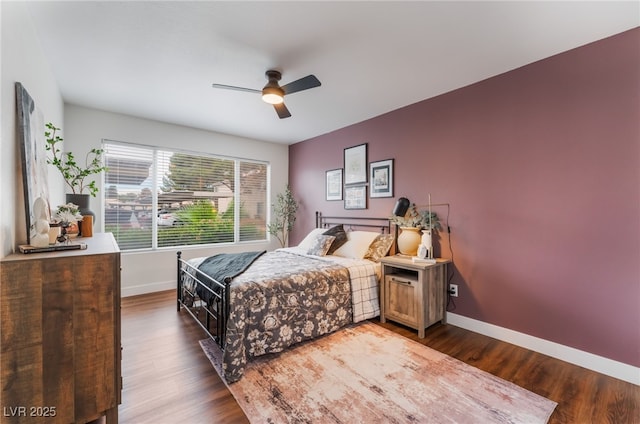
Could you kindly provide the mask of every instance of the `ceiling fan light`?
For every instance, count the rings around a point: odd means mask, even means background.
[[[262,98],[266,103],[273,104],[279,104],[283,103],[284,99],[284,93],[282,89],[278,87],[270,87],[266,86],[262,91]]]

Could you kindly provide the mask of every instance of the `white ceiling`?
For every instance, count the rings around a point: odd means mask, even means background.
[[[203,129],[288,144],[304,140],[470,84],[538,60],[640,25],[639,1],[614,2],[608,1],[531,2],[513,1],[316,2],[172,1],[118,2],[110,1],[72,2],[45,1],[27,4],[65,101],[74,104]],[[323,86],[287,96],[285,102],[293,117],[280,120],[271,106],[261,101],[259,94],[213,89],[212,82],[260,89],[267,83],[263,73],[268,69],[279,69],[283,74],[281,85],[313,73],[321,80]]]

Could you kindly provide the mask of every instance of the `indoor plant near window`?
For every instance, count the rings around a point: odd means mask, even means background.
[[[286,247],[289,233],[293,227],[296,219],[296,213],[299,205],[293,196],[288,184],[284,192],[277,194],[276,203],[273,207],[274,215],[273,222],[267,225],[268,232],[273,235],[279,240],[281,247]]]
[[[391,216],[389,220],[400,227],[401,231],[397,241],[398,249],[402,254],[415,256],[421,241],[421,230],[425,229],[438,230],[442,228],[437,214],[434,212],[425,211],[419,212],[415,204],[412,204],[404,216]]]
[[[103,149],[92,149],[86,154],[84,168],[77,163],[74,155],[71,151],[63,153],[59,146],[63,139],[55,133],[61,130],[51,123],[47,123],[45,132],[46,144],[46,150],[51,152],[51,157],[47,159],[47,163],[56,167],[61,173],[67,185],[73,192],[66,195],[66,202],[78,205],[81,216],[91,216],[93,221],[95,215],[89,208],[89,196],[96,197],[98,189],[95,181],[85,182],[86,177],[108,170],[102,163]],[[88,194],[83,193],[88,189]]]

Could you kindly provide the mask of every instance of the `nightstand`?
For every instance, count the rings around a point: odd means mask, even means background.
[[[380,320],[383,324],[387,319],[397,322],[418,330],[418,338],[425,338],[425,328],[439,321],[445,323],[446,319],[447,287],[447,265],[451,261],[447,259],[437,259],[436,264],[414,263],[411,257],[397,255],[381,258],[382,274],[382,283],[380,293],[381,310],[380,315]]]

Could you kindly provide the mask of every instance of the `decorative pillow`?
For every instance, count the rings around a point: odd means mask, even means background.
[[[330,248],[335,239],[335,236],[321,235],[317,235],[315,242],[311,244],[313,245],[307,250],[307,254],[312,255],[321,256],[325,256]]]
[[[323,233],[323,235],[328,235],[336,237],[329,250],[326,254],[331,255],[339,248],[346,243],[348,239],[345,231],[342,224],[333,227]]]
[[[298,247],[308,250],[316,240],[317,236],[322,234],[325,230],[324,228],[316,228],[312,230],[311,230],[303,240],[299,243]]]
[[[370,245],[379,234],[378,232],[358,231],[351,231],[347,233],[348,241],[333,253],[336,256],[357,259],[363,259]]]
[[[386,256],[394,242],[395,238],[393,234],[380,234],[374,240],[369,247],[363,259],[368,259],[372,261],[377,262],[382,258]]]

